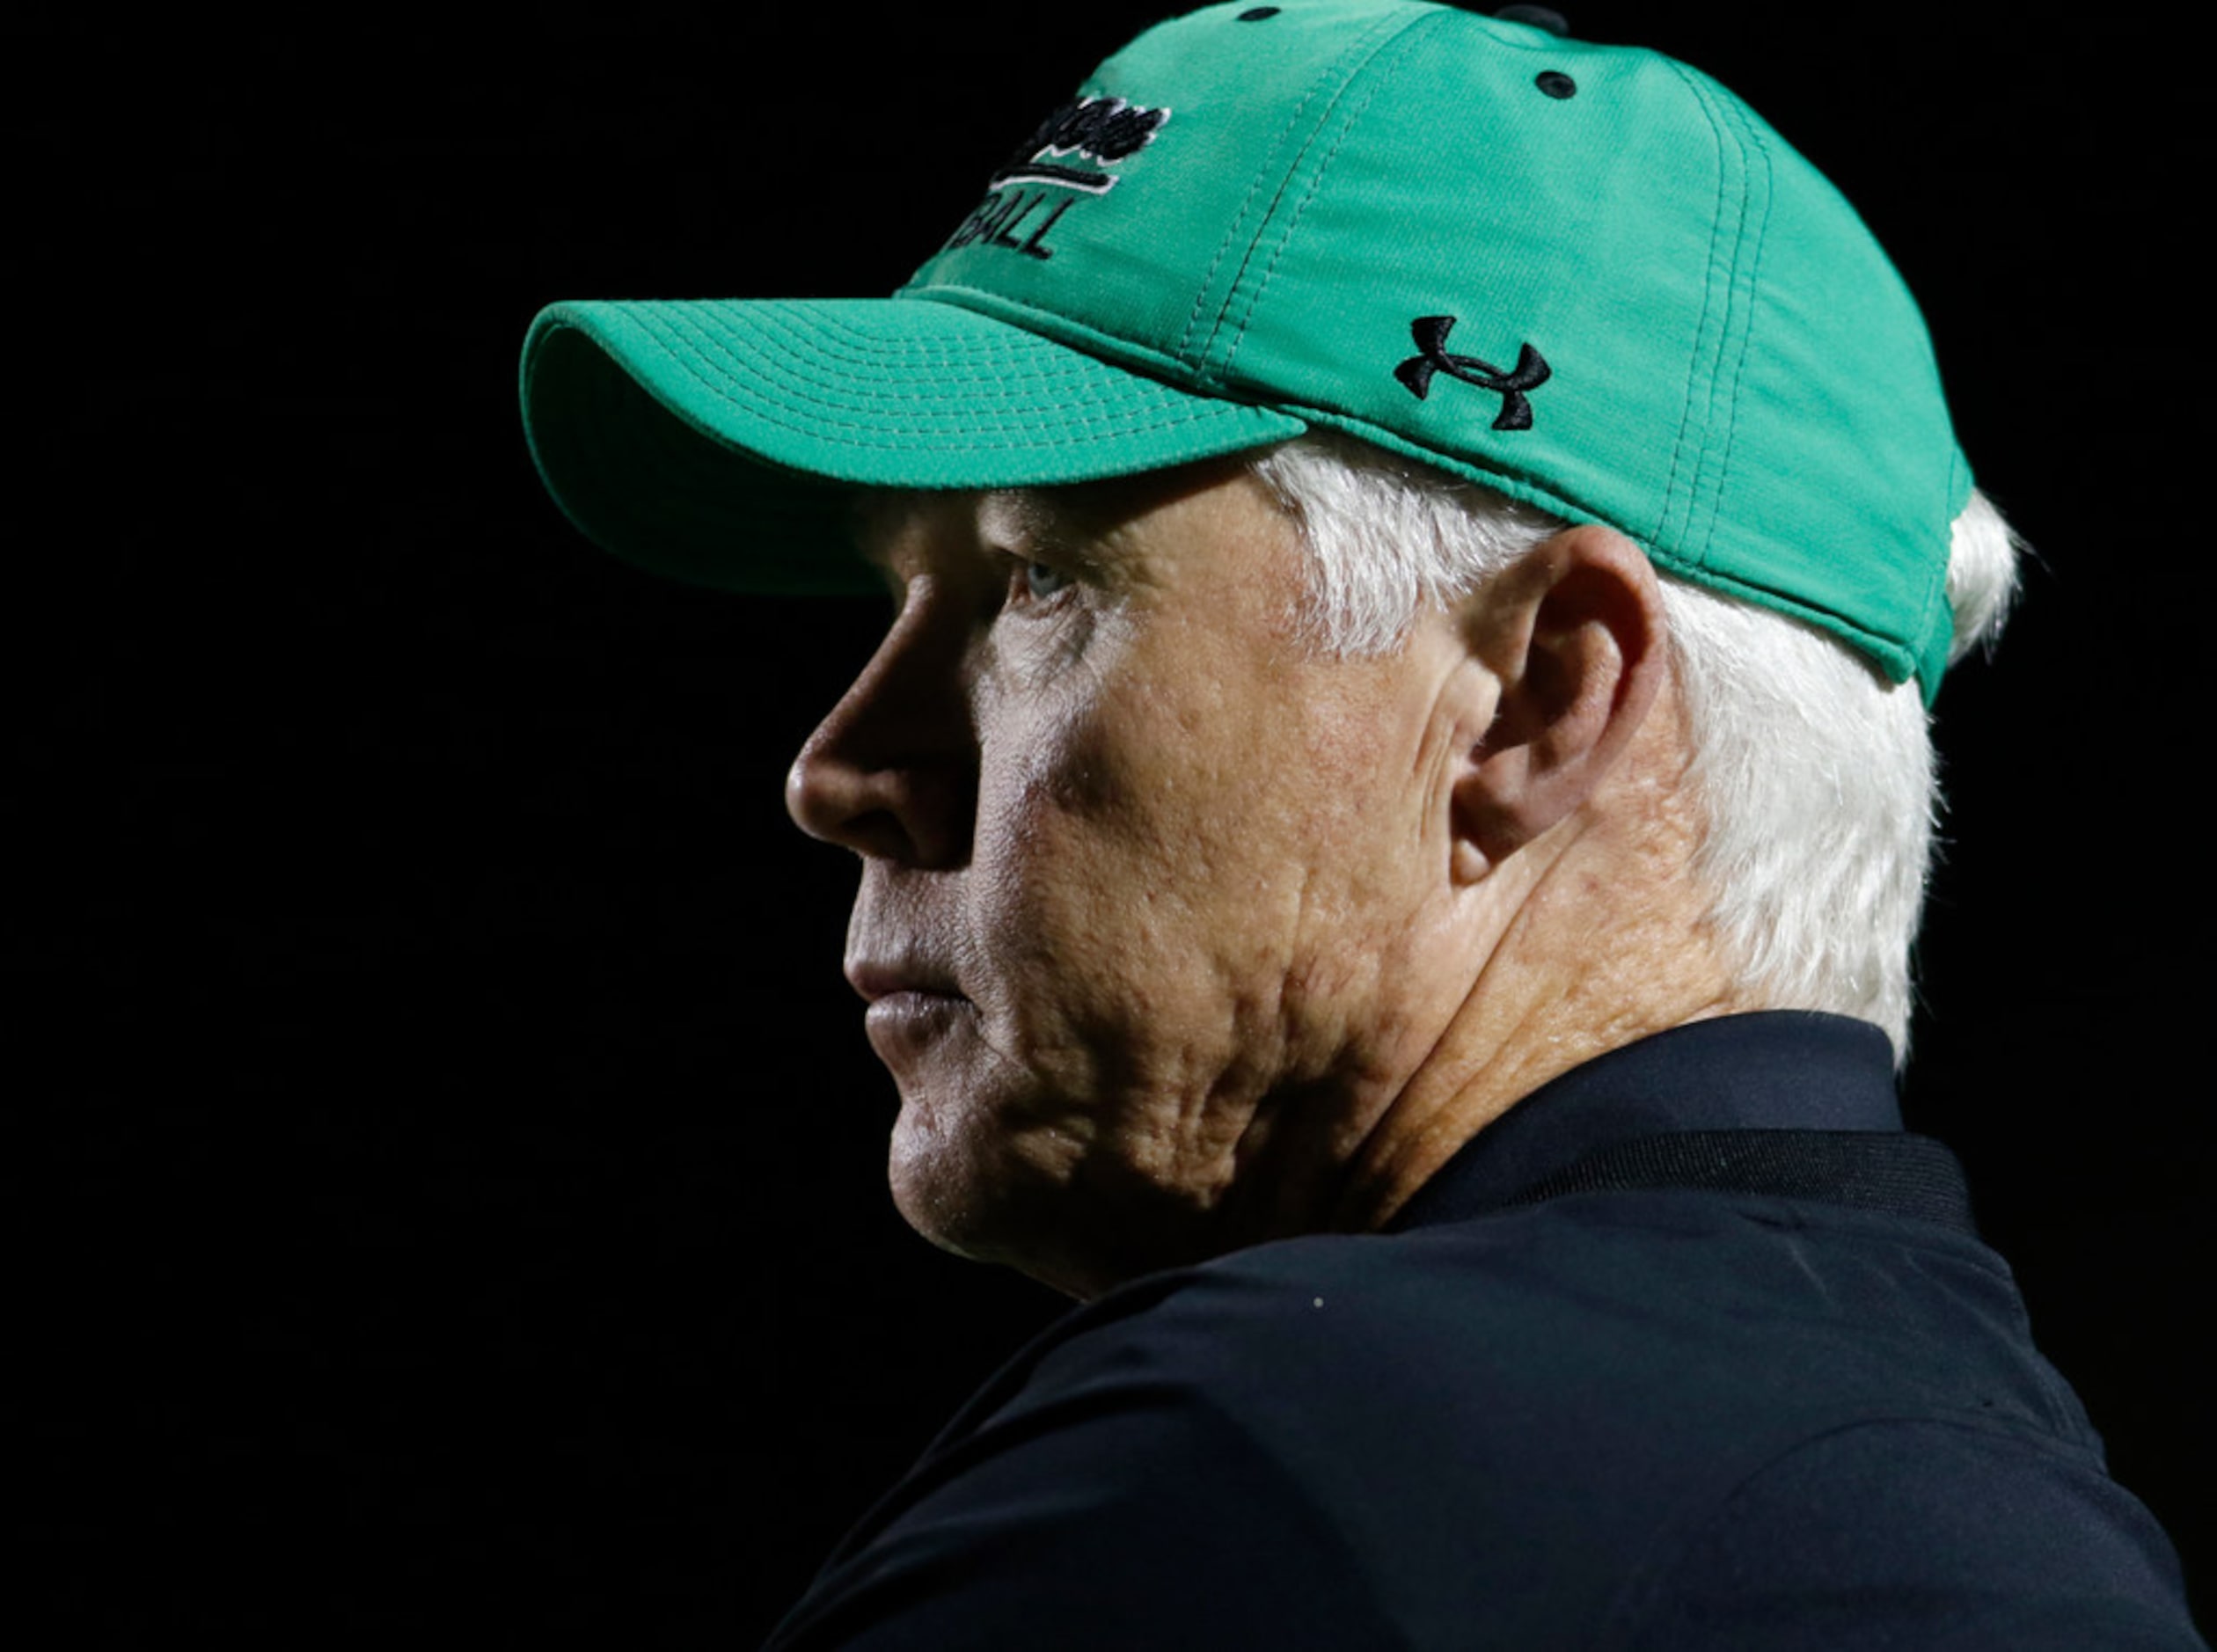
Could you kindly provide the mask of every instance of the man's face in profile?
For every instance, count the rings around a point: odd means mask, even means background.
[[[1301,638],[1306,555],[1287,515],[1239,463],[1216,462],[1128,480],[1004,493],[888,494],[867,501],[862,546],[895,589],[897,613],[876,654],[804,747],[788,780],[788,806],[803,828],[864,856],[847,947],[847,975],[869,1002],[867,1035],[901,1090],[889,1178],[905,1218],[946,1248],[1010,1264],[1074,1294],[1270,1232],[1328,1199],[1328,1173],[1445,1015],[1452,971],[1429,969],[1449,864],[1449,788],[1460,752],[1441,693],[1469,665],[1441,621],[1382,659],[1330,661]]]

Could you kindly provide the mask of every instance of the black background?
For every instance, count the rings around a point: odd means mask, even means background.
[[[556,298],[883,294],[958,223],[1005,150],[1155,9],[797,8],[682,28],[611,11],[476,42],[372,26],[357,11],[262,32],[135,33],[62,13],[11,26],[8,658],[16,668],[7,812],[18,878],[7,937],[18,1124],[16,1365],[33,1378],[17,1496],[39,1536],[25,1555],[85,1646],[162,1644],[184,1629],[318,1645],[465,1634],[496,1643],[752,1644],[971,1387],[1065,1305],[1037,1286],[937,1253],[903,1227],[882,1186],[892,1099],[838,969],[852,859],[793,831],[779,802],[786,762],[872,642],[874,606],[710,599],[634,574],[570,531],[536,483],[516,416],[516,356],[530,315]],[[2025,605],[1997,659],[1952,676],[1939,708],[1954,808],[1921,958],[1926,998],[1905,1106],[1965,1159],[1986,1232],[2019,1272],[2038,1334],[2109,1438],[2112,1469],[2171,1529],[2206,1612],[2213,1451],[2191,1353],[2206,1317],[2207,1082],[2190,1076],[2207,974],[2196,684],[2211,588],[2185,431],[2187,159],[2164,48],[2083,13],[2057,29],[2012,6],[1773,8],[1614,4],[1572,7],[1578,33],[1671,50],[1739,90],[1857,201],[1921,297],[1979,479],[2038,549]]]

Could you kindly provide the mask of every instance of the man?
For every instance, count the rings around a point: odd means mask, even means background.
[[[1138,38],[1031,131],[940,250],[893,300],[553,305],[525,344],[524,417],[542,475],[573,520],[611,549],[683,580],[753,590],[890,588],[896,611],[880,650],[802,749],[787,784],[795,820],[862,859],[846,968],[902,1098],[889,1176],[907,1220],[949,1250],[1013,1266],[1084,1303],[1000,1372],[841,1547],[772,1641],[779,1647],[2195,1646],[2172,1550],[2146,1510],[2112,1482],[2076,1397],[2033,1347],[2007,1268],[1979,1239],[1947,1150],[1903,1131],[1894,1097],[1933,792],[1926,716],[1947,666],[1998,625],[2015,580],[2008,529],[1971,486],[1914,303],[1847,202],[1729,91],[1653,54],[1578,43],[1534,8],[1489,17],[1403,0],[1205,7]]]

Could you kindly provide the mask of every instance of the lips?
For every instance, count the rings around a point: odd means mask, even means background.
[[[845,965],[845,976],[863,999],[873,1005],[895,996],[911,995],[926,998],[962,998],[950,971],[938,969],[917,961],[900,960],[850,959]]]
[[[930,1062],[943,1042],[972,1012],[972,1006],[954,983],[950,972],[935,969],[914,961],[850,960],[845,971],[849,981],[869,1005],[864,1017],[866,1035],[882,1061],[903,1081]]]

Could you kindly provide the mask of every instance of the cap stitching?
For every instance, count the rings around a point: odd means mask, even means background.
[[[738,575],[728,562],[719,570],[710,545],[727,545],[730,532],[750,515],[708,454],[698,457],[648,433],[688,423],[681,418],[642,423],[611,416],[626,401],[615,392],[623,374],[605,371],[593,376],[585,394],[591,411],[577,435],[592,429],[602,438],[576,450],[578,462],[588,471],[635,471],[649,486],[619,490],[612,499],[606,489],[588,491],[598,509],[589,513],[576,499],[556,495],[567,513],[596,541],[640,566],[726,589]],[[756,569],[772,569],[780,579],[829,588],[841,588],[837,567],[789,554],[765,557],[758,550],[751,560]],[[758,494],[750,502],[758,509],[764,501]],[[595,346],[605,366],[607,355]]]
[[[1771,155],[1760,133],[1746,118],[1744,112],[1728,101],[1724,108],[1729,121],[1744,134],[1743,162],[1751,151],[1760,161],[1765,183],[1759,216],[1751,230],[1748,224],[1748,204],[1753,192],[1743,185],[1736,248],[1744,247],[1752,235],[1755,257],[1749,269],[1746,297],[1747,318],[1730,368],[1726,436],[1716,464],[1715,498],[1702,535],[1700,559],[1705,567],[1721,513],[1724,489],[1730,476],[1730,459],[1736,436],[1742,371],[1752,344],[1752,334],[1760,311],[1760,274],[1767,246],[1767,231],[1773,173]],[[1736,252],[1734,271],[1740,262]]]
[[[1718,447],[1716,424],[1721,400],[1730,398],[1736,366],[1735,339],[1741,311],[1740,274],[1746,249],[1750,168],[1747,146],[1726,108],[1723,109],[1699,78],[1673,65],[1719,137],[1721,164],[1725,141],[1731,145],[1736,216],[1724,259],[1723,297],[1716,347],[1709,362],[1702,409],[1687,484],[1687,510],[1679,530],[1681,554],[1691,567],[1706,567],[1706,554],[1717,515]],[[1720,187],[1727,182],[1720,164]]]
[[[1049,342],[1079,358],[1065,362],[1032,357],[1012,339],[1006,342],[981,334],[962,340],[917,340],[912,347],[903,340],[869,340],[881,349],[877,357],[864,359],[870,367],[897,355],[934,362],[1011,362],[1023,364],[1012,369],[999,369],[1003,381],[1082,384],[1093,381],[1094,369],[1105,368],[1122,376],[1139,379],[1167,401],[1196,393],[1152,378],[1144,372],[1101,359],[1049,332],[943,299],[920,300],[985,317],[1031,340]],[[1093,329],[1086,330],[1102,340],[1136,349],[1141,347]],[[941,292],[970,291],[975,289],[948,288]],[[857,333],[849,336],[867,340],[870,335]]]
[[[673,351],[670,359],[687,376],[721,402],[742,410],[757,423],[800,434],[821,434],[824,429],[867,431],[884,437],[959,436],[973,441],[980,432],[1022,431],[1035,434],[1036,423],[1024,419],[984,420],[972,410],[964,410],[961,427],[889,426],[876,419],[849,419],[840,414],[869,411],[812,398],[805,404],[820,415],[811,422],[801,423],[779,416],[783,411],[735,395],[726,386],[739,381],[729,376],[720,382],[708,376],[698,362]],[[1176,415],[1135,424],[1067,406],[1057,411],[1064,419],[1079,427],[1093,426],[1121,434],[1139,435],[1221,419],[1227,412],[1246,411],[1244,404],[1204,401],[1202,406],[1182,408]],[[1101,438],[1095,431],[1080,429],[1064,440],[1028,440],[1022,447],[1043,450],[1078,446]],[[710,353],[736,362],[732,353],[712,338],[706,341]],[[642,325],[668,348],[671,338],[642,319]],[[876,444],[855,444],[868,450]]]
[[[1288,404],[1274,409],[1310,421],[1344,429],[1373,443],[1511,494],[1572,520],[1622,526],[1609,515],[1568,497],[1546,484],[1481,463],[1474,457],[1438,453],[1400,433],[1357,416]],[[1772,592],[1732,574],[1712,570],[1635,536],[1643,554],[1670,571],[1704,586],[1768,606],[1838,636],[1873,655],[1889,669],[1907,676],[1908,653],[1897,640],[1875,632],[1849,619],[1794,597]]]
[[[1807,601],[1703,566],[1692,564],[1650,547],[1649,554],[1696,583],[1748,600],[1754,604],[1795,618],[1853,643],[1877,660],[1898,681],[1913,674],[1913,658],[1899,640],[1877,632],[1830,610],[1820,608]]]
[[[1311,406],[1291,402],[1267,404],[1273,411],[1344,431],[1387,450],[1504,493],[1575,522],[1608,523],[1608,517],[1540,480],[1487,462],[1483,456],[1459,454],[1430,447],[1401,432],[1377,423],[1358,413],[1323,405]]]
[[[1202,383],[1220,385],[1223,375],[1210,370],[1205,364],[1240,290],[1262,237],[1310,151],[1323,124],[1354,79],[1386,43],[1384,37],[1429,19],[1423,12],[1412,18],[1388,12],[1381,17],[1350,46],[1333,58],[1303,99],[1302,109],[1336,77],[1341,82],[1326,111],[1284,170],[1253,238],[1249,239],[1239,269],[1228,286],[1207,337],[1193,353],[1192,364]],[[1245,216],[1228,234],[1210,269],[1210,285],[1225,253],[1239,239]],[[1206,284],[1196,296],[1196,315],[1210,289]],[[1191,321],[1180,340],[1180,355],[1183,357]],[[1242,215],[1253,200],[1253,189],[1242,207]]]
[[[957,362],[992,366],[999,384],[1081,385],[1097,380],[1096,369],[1105,365],[1094,360],[1059,362],[1050,358],[1028,358],[1018,349],[1003,348],[997,343],[984,346],[975,355],[958,348],[938,347],[928,349],[889,348],[874,358],[857,358],[852,368],[858,373],[867,371],[871,376],[853,376],[845,381],[859,386],[882,389],[875,383],[886,362],[896,360],[937,363]],[[1177,393],[1166,386],[1159,387],[1141,375],[1124,373],[1124,376],[1138,378],[1162,399],[1169,400]],[[783,328],[786,336],[801,338],[813,349],[816,340],[795,325]],[[816,366],[822,359],[810,355],[810,366]]]
[[[1019,356],[1023,353],[1009,340],[982,331],[959,338],[918,338],[876,329],[867,324],[872,318],[851,318],[833,312],[804,308],[765,305],[757,313],[775,317],[779,325],[791,328],[807,328],[816,335],[857,347],[855,360],[876,360],[891,354],[909,356],[974,359],[981,355]],[[743,303],[730,312],[744,318],[754,308]]]
[[[1175,346],[1175,355],[1183,359],[1204,311],[1218,272],[1231,248],[1237,243],[1255,198],[1264,186],[1269,172],[1258,168],[1197,289],[1189,312]],[[1307,107],[1330,79],[1342,59],[1335,57],[1318,74],[1278,133],[1269,152],[1273,157],[1281,150],[1290,134],[1297,128]]]
[[[1714,493],[1717,457],[1716,424],[1721,400],[1730,393],[1727,387],[1740,307],[1739,277],[1745,246],[1750,171],[1746,146],[1729,118],[1718,122],[1718,130],[1730,142],[1735,160],[1735,216],[1723,268],[1723,304],[1716,348],[1711,360],[1703,408],[1687,486],[1687,515],[1682,526],[1683,554],[1693,566],[1705,566],[1704,554],[1717,512]],[[1716,107],[1697,84],[1694,91],[1714,114]]]
[[[1236,327],[1232,346],[1215,377],[1218,384],[1229,383],[1254,315],[1269,288],[1301,220],[1340,151],[1381,91],[1408,65],[1409,50],[1422,26],[1434,22],[1439,13],[1419,17],[1394,41],[1380,43],[1372,62],[1397,46],[1401,53],[1398,60],[1376,70],[1360,104],[1350,113],[1325,156],[1316,168],[1300,201],[1295,205],[1261,280],[1250,296]]]
[[[1211,394],[1183,381],[1198,376],[1190,362],[1165,354],[1157,347],[1054,311],[1045,311],[987,289],[949,283],[934,285],[917,301],[940,303],[1003,322],[1009,326],[1095,359],[1122,372],[1167,380],[1172,393],[1192,395]],[[1087,342],[1072,344],[1072,336],[1082,337]]]
[[[1000,371],[1003,382],[1087,383],[1092,370],[1105,365],[1126,376],[1142,379],[1167,400],[1195,393],[1101,359],[1059,361],[1034,357],[1013,338],[1004,339],[982,333],[958,339],[916,339],[882,334],[860,323],[874,318],[849,318],[816,307],[809,301],[680,301],[680,303],[804,337],[811,347],[811,362],[830,370],[879,371],[886,361],[901,358],[949,362],[1013,362],[1021,365]],[[994,320],[1005,330],[1057,345],[1076,358],[1089,353],[1051,334],[942,297],[919,298],[911,302],[939,303]],[[827,333],[863,347],[851,355],[815,355]],[[828,300],[823,304],[880,303],[880,300]],[[1130,344],[1094,329],[1087,329],[1106,342]],[[644,313],[626,309],[619,312],[645,325]],[[934,289],[941,294],[975,290],[949,287]],[[1179,365],[1162,357],[1166,368]]]
[[[1710,130],[1716,152],[1718,175],[1716,207],[1712,219],[1708,260],[1709,276],[1705,281],[1701,309],[1697,322],[1691,370],[1699,371],[1716,294],[1715,272],[1726,185],[1723,162],[1724,137],[1707,102],[1691,84],[1678,64],[1666,57],[1659,60],[1694,91],[1693,101]],[[1689,383],[1653,536],[1658,545],[1676,537],[1672,524],[1676,501],[1679,499],[1679,477],[1694,425],[1694,386]],[[1687,509],[1687,525],[1691,526],[1691,501]]]
[[[928,351],[888,350],[874,362],[859,361],[852,367],[876,369],[869,376],[833,375],[850,364],[835,363],[812,353],[807,357],[809,368],[823,371],[807,377],[786,358],[740,356],[730,346],[689,317],[637,317],[640,325],[660,340],[674,336],[704,341],[698,347],[733,364],[732,378],[774,379],[807,391],[822,390],[827,380],[869,391],[869,406],[882,399],[882,373],[886,363],[903,356],[947,362],[960,358],[960,352],[937,348]],[[1016,360],[1015,353],[992,348],[999,384],[1070,386],[1093,382],[1093,377],[1080,363],[1027,364],[1014,368],[1001,367],[999,362]],[[761,337],[766,340],[778,333],[803,339],[811,353],[818,341],[814,335],[779,317],[765,315]],[[1175,393],[1164,386],[1160,399],[1170,401]]]

